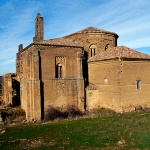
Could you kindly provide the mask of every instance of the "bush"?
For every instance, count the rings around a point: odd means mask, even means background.
[[[64,119],[72,117],[83,116],[83,113],[77,108],[73,106],[69,106],[65,111],[61,111],[59,108],[55,108],[51,106],[47,109],[45,116],[45,120],[47,120],[45,121],[52,120],[60,118],[58,119]]]
[[[47,110],[45,117],[45,120],[55,120],[53,119],[58,118],[62,117],[61,111],[57,108],[51,107],[50,106]]]
[[[2,119],[5,125],[9,125],[10,123],[14,122],[18,123],[24,120],[25,118],[25,111],[19,107],[14,108],[16,107],[12,108],[10,108],[5,110],[1,112]]]
[[[83,112],[81,112],[78,108],[71,106],[72,107],[68,107],[67,112],[68,112],[68,116],[71,117],[83,116]]]
[[[19,107],[15,107],[17,108],[13,108],[8,111],[8,115],[9,114],[15,117],[15,118],[19,116],[25,116],[25,111]]]

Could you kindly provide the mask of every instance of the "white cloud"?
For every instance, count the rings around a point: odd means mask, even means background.
[[[124,45],[130,45],[131,48],[135,48],[146,47],[150,47],[150,35],[149,37],[139,38],[135,40],[125,42]]]
[[[13,58],[5,60],[0,63],[0,66],[3,66],[11,64],[15,64],[16,62],[15,63],[15,58]]]

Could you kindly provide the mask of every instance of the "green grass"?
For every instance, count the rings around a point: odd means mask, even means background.
[[[11,126],[1,128],[6,132],[0,135],[0,149],[2,150],[15,149],[13,150],[24,149],[36,149],[40,150],[47,149],[53,150],[71,149],[75,150],[82,149],[88,149],[92,150],[105,149],[111,150],[112,149],[124,150],[129,149],[150,149],[150,112],[135,112],[137,113],[123,114],[119,115],[119,114],[99,116],[92,118],[82,118],[56,121],[43,124],[31,124]]]

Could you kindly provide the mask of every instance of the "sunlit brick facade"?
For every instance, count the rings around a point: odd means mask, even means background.
[[[130,110],[138,106],[146,107],[150,106],[149,102],[150,95],[149,91],[150,85],[150,73],[149,69],[150,65],[150,56],[138,52],[123,46],[117,46],[118,35],[115,33],[103,30],[93,27],[89,27],[69,35],[59,38],[47,40],[44,40],[44,35],[43,18],[39,13],[35,20],[35,36],[32,43],[23,49],[23,44],[19,45],[19,50],[17,54],[16,67],[17,79],[20,83],[20,90],[21,106],[25,111],[27,120],[31,121],[32,119],[39,120],[44,119],[46,111],[50,107],[56,107],[62,110],[67,108],[69,106],[76,107],[82,111],[94,109],[100,107],[104,107],[119,111]]]

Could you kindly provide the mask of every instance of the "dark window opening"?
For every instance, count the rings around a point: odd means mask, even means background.
[[[93,51],[94,49],[94,55],[96,55],[96,52],[94,47]]]
[[[141,81],[140,80],[136,80],[136,88],[137,90],[141,90]]]
[[[61,64],[57,64],[56,69],[56,78],[62,78],[63,76],[63,68]]]
[[[92,48],[90,49],[91,53],[91,58],[92,56]]]
[[[108,43],[105,47],[105,51],[106,50],[110,48],[110,45]]]
[[[95,45],[94,44],[90,46],[89,51],[89,56],[91,57],[96,55],[96,53],[97,49]]]

